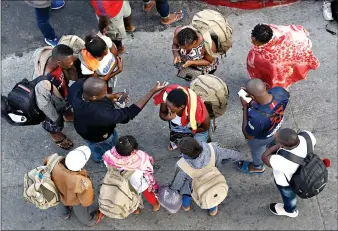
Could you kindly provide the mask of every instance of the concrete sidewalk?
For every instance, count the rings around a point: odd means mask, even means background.
[[[286,120],[284,127],[296,128],[296,122],[299,127],[313,132],[317,139],[316,152],[321,156],[329,158],[332,164],[329,170],[329,183],[319,196],[308,200],[298,200],[299,216],[295,219],[280,217],[271,214],[268,208],[269,203],[282,201],[274,184],[271,168],[263,176],[247,176],[238,172],[233,164],[225,164],[220,169],[225,176],[230,188],[227,199],[220,205],[217,217],[209,217],[206,211],[201,210],[194,204],[190,212],[181,211],[176,214],[170,214],[163,209],[156,213],[152,211],[149,204],[145,204],[145,208],[139,216],[131,215],[128,219],[120,220],[105,219],[98,225],[91,228],[83,227],[76,219],[64,220],[57,217],[54,208],[44,211],[24,202],[22,195],[24,173],[41,164],[44,157],[52,153],[67,154],[54,144],[40,126],[26,127],[13,127],[1,120],[2,189],[1,194],[1,229],[36,229],[90,229],[94,230],[103,229],[146,230],[155,229],[179,229],[268,230],[337,230],[337,75],[337,37],[326,32],[319,2],[299,2],[291,6],[247,12],[237,11],[230,15],[228,19],[234,30],[233,46],[226,58],[221,60],[221,65],[216,74],[228,83],[231,95],[228,110],[224,116],[217,120],[218,129],[213,139],[232,148],[242,151],[249,159],[249,151],[241,132],[242,111],[236,92],[248,79],[246,69],[246,57],[250,47],[250,34],[253,27],[259,23],[288,24],[302,24],[309,30],[314,53],[321,62],[320,69],[310,73],[307,80],[298,83],[291,87],[291,103],[286,113]],[[171,46],[173,27],[161,32],[135,32],[135,39],[128,38],[125,43],[129,53],[124,55],[124,71],[119,75],[118,90],[128,89],[130,93],[130,102],[134,102],[147,91],[156,80],[174,82],[185,84],[175,77],[175,69],[172,64]],[[139,116],[126,125],[118,125],[119,135],[130,134],[136,136],[143,149],[154,156],[157,167],[155,176],[161,184],[168,183],[172,178],[178,153],[167,152],[168,134],[167,123],[161,121],[158,115],[159,108],[150,101]],[[28,50],[18,57],[16,48],[4,48],[7,52],[2,60],[2,93],[8,93],[15,83],[23,78],[31,78],[32,64],[31,58],[33,51]],[[87,169],[94,182],[95,189],[99,190],[99,183],[105,172],[105,168],[90,162]],[[74,142],[76,147],[86,143],[75,133],[72,123],[67,123],[64,131]],[[3,21],[2,25],[8,31],[10,26]],[[227,9],[219,7],[221,11],[232,12]],[[29,33],[21,30],[20,34]],[[78,33],[75,26],[74,33]]]

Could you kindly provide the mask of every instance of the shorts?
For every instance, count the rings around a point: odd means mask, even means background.
[[[130,5],[128,1],[123,1],[123,5],[121,11],[114,17],[110,19],[110,24],[109,24],[107,32],[109,37],[113,40],[121,40],[126,37],[127,34],[126,31],[124,24],[124,20],[123,19],[130,16],[131,14],[131,9]],[[97,18],[98,19],[99,19],[98,15]]]
[[[45,119],[42,123],[42,127],[48,132],[52,134],[54,134],[62,131],[64,127],[64,120],[62,114],[56,122],[54,122],[50,119],[47,116]]]

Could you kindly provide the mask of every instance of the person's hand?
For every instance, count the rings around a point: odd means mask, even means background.
[[[170,112],[167,114],[167,121],[170,121],[176,118],[176,113]]]
[[[181,61],[181,57],[179,56],[175,56],[174,59],[174,64],[180,63]]]
[[[120,71],[124,70],[123,69],[123,61],[122,57],[118,56],[117,55],[118,69]]]
[[[191,60],[186,61],[185,64],[181,67],[186,68],[190,66],[193,65],[193,61]]]
[[[152,88],[151,91],[153,94],[165,88],[168,84],[168,82],[166,82],[160,83],[158,80]]]
[[[241,103],[244,109],[248,108],[249,104],[241,97],[240,96]]]

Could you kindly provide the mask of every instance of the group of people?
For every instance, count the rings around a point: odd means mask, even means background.
[[[193,91],[187,87],[174,84],[156,82],[137,102],[127,106],[117,106],[129,96],[126,92],[114,92],[117,75],[123,71],[123,60],[120,55],[123,51],[122,40],[126,31],[132,31],[136,28],[131,23],[129,3],[125,1],[91,1],[99,20],[99,34],[85,37],[85,48],[80,52],[79,57],[75,58],[72,48],[61,43],[50,50],[50,57],[45,60],[42,74],[52,76],[51,80],[42,81],[35,87],[37,105],[47,117],[41,124],[59,147],[68,150],[73,147],[73,142],[62,133],[64,122],[73,121],[76,132],[85,140],[89,148],[82,146],[70,151],[56,166],[52,172],[52,179],[60,193],[61,202],[58,207],[61,214],[68,219],[72,213],[85,225],[91,226],[102,220],[103,214],[98,210],[91,211],[89,207],[94,201],[94,192],[91,180],[84,168],[91,156],[96,163],[104,163],[108,168],[114,168],[120,171],[135,171],[130,178],[131,185],[152,205],[154,211],[161,209],[156,195],[159,185],[154,177],[153,158],[145,152],[139,149],[135,137],[128,135],[119,137],[116,128],[116,124],[125,124],[136,117],[152,97],[155,105],[160,105],[159,116],[163,121],[168,121],[170,136],[168,143],[168,150],[179,149],[181,155],[192,168],[199,169],[206,167],[210,161],[212,153],[208,143],[212,145],[215,155],[216,168],[226,161],[235,161],[238,169],[245,174],[262,174],[266,171],[264,165],[272,168],[276,185],[282,195],[283,203],[270,203],[271,213],[295,218],[298,214],[296,207],[296,195],[287,183],[300,165],[274,154],[280,149],[285,149],[302,158],[307,155],[307,142],[305,138],[289,128],[281,129],[289,97],[288,89],[291,84],[306,77],[308,71],[319,67],[319,61],[313,56],[307,30],[300,26],[282,26],[259,24],[254,28],[251,35],[253,46],[248,55],[248,71],[251,78],[242,89],[246,91],[246,97],[240,97],[243,110],[242,131],[251,151],[252,161],[245,160],[240,152],[228,149],[210,139],[210,116],[202,99]],[[184,63],[182,68],[193,67],[205,73],[214,74],[219,64],[219,60],[209,55],[205,49],[203,36],[190,28],[179,27],[175,30],[172,47],[174,63]],[[189,212],[192,200],[192,178],[179,166],[170,188],[182,194],[182,208]],[[175,22],[184,16],[182,12],[170,14],[166,1],[151,1],[144,1],[144,11],[149,11],[155,4],[162,17],[162,23],[167,24]],[[218,210],[217,206],[209,209],[209,214],[214,217]],[[311,138],[313,147],[317,141],[310,132],[306,132]],[[148,186],[139,190],[144,180]],[[211,48],[216,52],[216,45],[212,44]],[[136,208],[135,215],[141,211]],[[46,35],[46,39],[54,39]]]

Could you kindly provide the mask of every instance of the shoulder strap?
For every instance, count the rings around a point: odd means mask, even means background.
[[[299,132],[301,133],[297,134],[305,138],[307,146],[307,154],[308,154],[312,155],[314,150],[313,151],[313,146],[311,138],[308,133],[303,131],[304,132]]]
[[[209,164],[205,167],[203,168],[207,168],[214,167],[216,163],[215,156],[215,152],[213,147],[211,143],[208,144],[208,145],[210,149],[211,155]]]
[[[48,172],[51,173],[56,164],[63,158],[56,153],[52,155],[49,159],[46,166],[48,167]]]
[[[284,149],[280,149],[277,153],[279,155],[289,160],[290,161],[291,161],[300,165],[304,165],[307,163],[304,160],[304,158],[302,158]]]
[[[50,82],[51,86],[50,93],[53,94],[53,84],[54,86],[53,81],[54,77],[49,73],[47,75],[43,75],[38,77],[34,79],[31,83],[33,86],[36,86],[39,82],[47,80]]]
[[[196,172],[197,170],[193,168],[187,163],[183,157],[177,162],[177,164],[186,174],[188,174],[192,179],[196,176]]]

